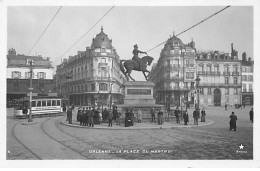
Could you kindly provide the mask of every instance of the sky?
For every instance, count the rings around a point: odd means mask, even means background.
[[[226,4],[215,6],[150,6],[115,6],[94,28],[93,25],[113,6],[63,6],[39,42],[29,55],[41,55],[45,57],[50,57],[53,66],[60,64],[62,58],[68,58],[68,56],[76,55],[78,51],[83,51],[91,45],[92,40],[101,30],[102,25],[105,32],[112,41],[112,45],[116,50],[121,59],[132,59],[133,44],[138,44],[139,50],[146,51],[167,40],[173,34],[177,34],[197,23],[216,12],[224,8]],[[253,7],[244,5],[240,6],[232,5],[231,7],[216,15],[205,22],[184,33],[178,37],[186,44],[193,40],[198,51],[216,50],[223,51],[227,53],[231,53],[231,43],[234,43],[234,49],[238,50],[239,59],[242,59],[242,53],[246,52],[248,57],[254,58],[254,45],[253,36],[254,38],[253,26],[254,20]],[[16,49],[17,54],[27,54],[51,20],[60,6],[55,6],[7,6],[7,46],[6,53],[11,48]],[[148,52],[148,55],[154,57],[154,63],[158,61],[163,44],[155,49]],[[145,78],[137,72],[133,72],[133,77],[137,80],[141,81]],[[87,33],[78,43],[65,54],[64,54],[84,33]],[[90,30],[91,26],[94,29]]]

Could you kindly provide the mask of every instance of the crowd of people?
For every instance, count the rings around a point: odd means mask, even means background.
[[[117,108],[113,108],[113,110],[107,110],[107,108],[106,108],[101,112],[100,108],[95,109],[94,107],[90,108],[84,107],[79,107],[78,110],[77,117],[77,121],[81,124],[79,125],[93,127],[97,124],[107,123],[108,121],[108,127],[112,127],[113,121],[114,120],[116,124],[117,125],[121,125],[120,122],[121,113],[120,112]],[[126,127],[134,126],[134,122],[136,119],[138,123],[142,123],[142,113],[141,109],[138,109],[136,113],[133,110],[133,108],[127,108],[125,114],[125,119],[124,117],[125,127]],[[177,124],[180,124],[180,120],[183,120],[184,125],[188,125],[189,119],[189,115],[187,111],[188,110],[180,111],[178,105],[174,111],[173,111],[176,121]],[[154,107],[150,109],[151,118],[151,122],[156,123],[161,126],[164,122],[164,113],[160,108],[157,113]],[[200,122],[206,122],[206,112],[204,107],[200,112],[200,108],[195,108],[194,112],[193,110],[193,115],[194,125],[198,125],[199,123],[199,118],[201,118]],[[63,107],[63,112],[67,112],[67,120],[71,125],[72,123],[72,112],[74,109],[74,105],[68,107],[64,106]],[[230,126],[230,130],[232,130],[232,128],[235,132],[237,128],[236,123],[237,119],[238,119],[234,112],[229,116],[230,120],[229,124]],[[252,108],[249,113],[249,117],[251,122],[253,122],[253,108]],[[167,110],[166,112],[169,117],[169,111]],[[157,121],[156,118],[156,112],[157,114]]]

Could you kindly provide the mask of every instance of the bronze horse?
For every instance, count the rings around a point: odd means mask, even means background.
[[[151,72],[147,70],[147,65],[149,65],[149,67],[154,59],[154,58],[149,56],[145,56],[141,58],[140,66],[138,68],[138,62],[133,60],[120,60],[120,68],[121,70],[127,78],[128,82],[129,80],[129,76],[134,82],[135,80],[131,77],[130,73],[131,75],[132,70],[138,71],[142,71],[144,76],[145,76],[146,81],[149,74]],[[148,72],[148,75],[145,74],[145,72]]]

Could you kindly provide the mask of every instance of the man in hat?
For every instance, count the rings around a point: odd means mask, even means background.
[[[134,48],[133,52],[132,52],[134,56],[133,56],[132,60],[139,62],[138,63],[138,68],[140,68],[141,60],[138,56],[139,53],[146,54],[148,53],[138,50],[138,47],[136,43],[134,46]]]
[[[230,126],[230,130],[234,129],[235,132],[236,130],[236,125],[237,117],[233,111],[232,114],[230,116],[230,124],[229,122]]]

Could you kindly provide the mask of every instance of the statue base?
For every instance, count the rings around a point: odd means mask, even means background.
[[[151,82],[145,81],[135,81],[131,82],[125,82],[124,85],[124,96],[123,103],[125,104],[121,104],[117,106],[120,111],[121,111],[122,115],[123,118],[126,110],[127,109],[133,109],[134,113],[136,114],[139,108],[142,112],[142,117],[145,118],[151,118],[150,111],[151,108],[154,108],[156,111],[156,115],[160,109],[164,110],[164,105],[159,105],[155,104],[155,100],[153,96],[154,92],[154,88],[155,84]]]

